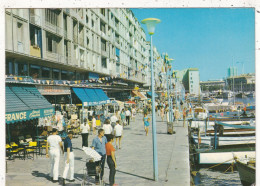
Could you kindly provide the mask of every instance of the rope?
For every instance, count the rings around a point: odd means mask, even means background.
[[[225,161],[216,165],[214,165],[206,169],[207,170],[211,169],[218,166],[223,164],[234,159],[235,158],[231,158],[231,159]],[[195,177],[197,173],[201,171],[192,171],[192,173]],[[227,168],[227,170],[228,170],[228,169]]]

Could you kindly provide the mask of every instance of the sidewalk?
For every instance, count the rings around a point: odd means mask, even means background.
[[[176,122],[174,125],[174,129],[177,134],[168,135],[166,121],[162,122],[160,117],[157,116],[157,139],[159,178],[158,182],[153,181],[153,159],[152,136],[152,126],[150,125],[148,137],[145,134],[141,113],[136,118],[135,122],[131,121],[130,126],[126,126],[124,129],[122,143],[122,148],[116,151],[117,167],[115,180],[118,185],[135,185],[140,186],[149,185],[179,185],[186,186],[190,185],[189,147],[188,140],[188,128],[182,128],[182,121]],[[39,156],[33,160],[22,160],[8,161],[7,164],[6,185],[13,186],[24,185],[28,186],[55,185],[62,185],[58,183],[53,183],[48,180],[49,168],[50,170],[49,159],[44,156]],[[72,141],[74,149],[73,149],[75,156],[75,182],[73,183],[66,182],[66,185],[80,185],[83,177],[83,170],[87,157],[81,149],[81,135],[77,138],[73,138]],[[105,183],[109,183],[109,169],[106,162],[104,178]],[[64,162],[63,156],[61,156],[60,162],[59,175],[61,176],[63,172]],[[94,135],[89,135],[89,144],[91,145]],[[94,185],[94,179],[90,179],[90,183]]]

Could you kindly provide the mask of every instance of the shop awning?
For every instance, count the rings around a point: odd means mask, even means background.
[[[21,121],[29,120],[37,118],[49,116],[53,115],[54,111],[53,107],[52,106],[40,93],[34,85],[12,84],[6,84],[6,110],[5,119],[7,124],[16,122]]]
[[[101,104],[101,100],[96,93],[94,89],[88,89],[86,88],[84,89],[87,96],[89,96],[89,97],[91,100],[91,106],[100,105]]]
[[[101,104],[106,104],[110,103],[110,99],[108,97],[102,89],[95,89],[95,91],[98,96],[101,100]]]
[[[105,104],[110,103],[110,101],[109,99],[102,89],[98,89],[82,88],[72,88],[74,92],[82,102],[84,106],[93,106]]]
[[[151,92],[147,92],[147,95],[151,97],[152,97],[152,93]],[[154,92],[156,98],[157,97],[159,96],[155,93]]]

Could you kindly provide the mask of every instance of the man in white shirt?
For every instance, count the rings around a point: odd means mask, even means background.
[[[111,125],[113,128],[113,130],[116,124],[116,122],[118,119],[115,114],[111,117]]]
[[[118,138],[119,140],[119,149],[121,149],[121,141],[123,132],[123,128],[119,123],[119,119],[116,123],[116,126],[114,128],[114,132],[116,139],[116,148],[118,148]]]
[[[129,126],[130,122],[130,119],[131,113],[129,109],[128,110],[127,109],[125,113],[126,115],[126,121]]]
[[[46,150],[46,155],[47,159],[50,155],[51,170],[50,173],[50,177],[53,178],[53,183],[58,182],[58,176],[60,155],[60,148],[64,154],[63,147],[63,146],[61,137],[57,135],[58,132],[56,128],[53,128],[52,133],[47,139]],[[48,146],[50,146],[50,151],[48,148]],[[49,150],[49,154],[48,151],[48,149]]]

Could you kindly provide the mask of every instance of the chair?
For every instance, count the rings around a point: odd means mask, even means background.
[[[11,142],[9,146],[9,144],[6,144],[7,153],[9,156],[9,160],[12,158],[14,158],[13,155],[18,154],[18,157],[21,158],[20,153],[21,149],[19,149],[17,144],[15,142]]]
[[[43,143],[45,144],[41,145],[42,151],[41,152],[43,152],[43,150],[45,150],[45,154],[46,154],[46,150],[47,140],[43,140],[45,141]],[[50,147],[48,144],[48,149]],[[40,154],[42,155],[43,153]]]
[[[37,156],[37,142],[29,142],[29,146],[26,148],[27,158],[29,158],[28,154],[29,155],[31,153],[33,153],[33,160],[34,158],[34,157],[35,152]]]

